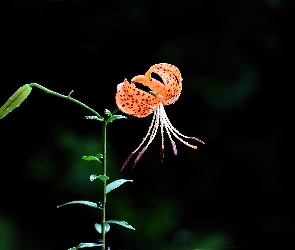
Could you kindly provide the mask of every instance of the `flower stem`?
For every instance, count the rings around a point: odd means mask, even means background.
[[[39,84],[35,83],[30,83],[32,84],[27,84],[31,87],[36,87],[46,92],[46,93],[54,95],[71,101],[83,107],[92,113],[96,116],[98,120],[103,122],[102,134],[103,150],[103,175],[106,176],[106,162],[107,164],[106,157],[106,149],[107,145],[106,140],[106,135],[107,121],[93,109],[81,102],[71,97],[73,90],[67,95],[63,95],[54,91],[48,89]],[[106,189],[107,183],[106,185],[106,180],[103,180],[103,196],[102,211],[101,218],[102,222],[101,225],[102,241],[103,239],[102,246],[102,250],[106,249],[105,239],[106,239],[105,235],[106,231],[105,229],[106,215]],[[117,109],[112,113],[115,113],[119,110]]]
[[[105,238],[106,240],[105,233],[106,233],[105,230],[106,212],[106,180],[104,180],[103,183],[103,200],[102,219],[102,224],[101,222],[102,230],[102,239],[103,241],[102,246],[102,250],[104,250],[106,249]],[[106,176],[107,174],[106,170],[107,170],[106,166],[107,162],[107,151],[106,135],[107,123],[105,120],[103,123],[102,135],[103,149],[103,175]]]
[[[68,100],[72,101],[77,104],[85,108],[94,114],[100,119],[98,120],[103,120],[105,119],[101,116],[94,110],[83,103],[75,99],[70,96],[73,92],[72,90],[68,95],[63,95],[56,92],[48,89],[39,84],[35,83],[30,83],[32,84],[28,84],[32,87],[36,87],[46,92],[46,93],[54,95],[58,97],[64,98]]]
[[[30,83],[32,84],[27,84],[31,87],[36,87],[46,92],[46,93],[54,95],[71,101],[83,107],[92,113],[97,117],[97,119],[103,122],[102,136],[103,148],[103,175],[106,176],[106,129],[107,123],[104,118],[100,115],[94,110],[85,104],[71,97],[72,92],[73,94],[73,90],[67,95],[63,95],[54,91],[48,89],[39,84],[35,83]],[[103,183],[103,194],[102,221],[101,225],[102,239],[103,241],[102,246],[102,250],[106,250],[105,237],[105,233],[106,209],[106,180],[104,180]]]

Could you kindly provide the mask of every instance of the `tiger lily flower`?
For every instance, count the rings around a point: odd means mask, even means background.
[[[131,153],[121,167],[121,172],[136,151],[140,150],[134,161],[133,168],[134,168],[140,158],[154,139],[157,133],[159,127],[160,127],[162,143],[162,162],[164,157],[164,131],[166,132],[171,142],[174,155],[177,155],[176,143],[172,137],[173,136],[187,146],[197,150],[197,147],[187,142],[185,139],[190,139],[195,140],[205,145],[203,141],[197,138],[184,135],[177,130],[171,123],[165,111],[164,106],[175,103],[178,99],[181,93],[182,87],[182,78],[179,69],[173,65],[165,63],[160,63],[152,66],[150,68],[144,75],[139,75],[132,78],[130,84],[125,78],[123,83],[117,84],[116,103],[120,110],[125,113],[140,118],[145,117],[153,113],[152,121],[145,136],[138,147]],[[135,83],[140,83],[150,88],[150,92],[139,89],[135,86]],[[152,73],[157,74],[162,80],[162,82],[152,77]],[[146,142],[145,146],[142,145]]]

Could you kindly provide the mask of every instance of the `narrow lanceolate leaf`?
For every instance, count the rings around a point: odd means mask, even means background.
[[[113,115],[109,117],[106,121],[106,123],[109,123],[115,120],[120,119],[129,119],[125,116],[121,115]]]
[[[4,118],[8,113],[12,111],[16,108],[27,98],[30,93],[32,89],[32,86],[28,84],[26,84],[19,88],[7,101],[0,109],[0,119]]]
[[[119,111],[119,109],[117,107],[113,112],[112,110],[112,115],[113,115]]]
[[[90,177],[90,181],[93,181],[98,178],[99,179],[103,181],[105,181],[109,179],[109,177],[105,175],[97,175],[99,176],[92,174]]]
[[[94,226],[96,230],[100,233],[102,233],[102,228],[101,224],[97,223],[94,225]],[[107,223],[105,223],[105,232],[108,232],[110,229],[110,225]]]
[[[85,119],[94,120],[104,121],[104,118],[96,116],[85,116]]]
[[[92,243],[81,243],[77,246],[72,248],[67,249],[70,250],[75,250],[81,248],[93,247],[97,247],[102,246],[102,244]]]
[[[133,180],[119,179],[120,180],[112,181],[114,182],[108,184],[106,187],[106,193],[108,193],[114,189],[115,189],[122,185],[123,183],[128,182],[133,182]]]
[[[99,153],[95,156],[83,156],[82,159],[88,161],[99,161],[101,163],[100,159],[104,157],[103,156],[101,153]]]
[[[129,229],[135,230],[135,228],[133,227],[125,221],[112,220],[108,220],[108,221],[105,222],[108,223],[114,223],[120,225]]]
[[[104,112],[106,115],[111,116],[112,114],[112,112],[110,110],[106,109],[105,108]]]
[[[65,203],[61,205],[57,206],[57,208],[59,208],[66,205],[76,204],[80,204],[89,206],[94,208],[103,209],[101,208],[96,204],[98,203],[91,202],[89,201],[79,200],[77,201],[73,201]]]

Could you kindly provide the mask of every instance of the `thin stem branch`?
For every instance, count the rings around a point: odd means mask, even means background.
[[[73,92],[73,90],[67,95],[63,95],[56,92],[48,89],[39,84],[35,83],[30,83],[32,84],[28,84],[32,87],[36,87],[44,91],[49,94],[55,95],[55,96],[59,97],[72,101],[77,104],[85,108],[94,114],[100,119],[103,120],[103,117],[100,115],[94,110],[83,103],[75,99],[70,96]]]
[[[102,228],[102,237],[103,239],[102,250],[105,250],[106,246],[105,241],[105,230],[106,212],[106,180],[104,180],[103,183],[103,200],[102,219],[102,224],[101,222]],[[107,123],[105,120],[103,123],[102,135],[103,149],[103,175],[106,176],[107,174],[107,156],[107,146],[106,135]]]

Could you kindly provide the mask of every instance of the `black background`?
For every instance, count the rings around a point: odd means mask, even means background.
[[[1,63],[0,102],[4,104],[11,94],[24,84],[35,82],[65,95],[74,90],[73,96],[102,114],[105,108],[113,110],[117,107],[114,100],[117,84],[138,74],[142,74],[153,64],[163,62],[174,64],[180,69],[183,79],[183,93],[175,104],[166,107],[166,111],[173,125],[186,135],[196,136],[207,143],[196,151],[177,142],[179,155],[175,158],[167,138],[164,164],[160,163],[160,136],[159,134],[133,170],[130,163],[123,172],[119,172],[120,166],[146,133],[152,117],[115,121],[108,126],[108,174],[113,181],[118,178],[133,179],[134,183],[127,183],[108,195],[107,218],[125,220],[137,229],[133,231],[114,225],[107,235],[107,245],[113,249],[258,249],[283,249],[289,245],[294,234],[293,176],[292,171],[293,164],[290,121],[293,113],[291,106],[294,61],[292,40],[294,4],[292,0],[204,1],[106,1],[78,0],[58,1],[6,1],[1,37],[2,44]],[[101,183],[89,181],[89,174],[101,174],[101,167],[92,162],[83,162],[80,157],[101,152],[101,124],[83,119],[90,113],[77,105],[34,88],[27,101],[1,121],[0,250],[33,249],[67,249],[83,242],[96,242],[99,236],[92,225],[100,221],[99,213],[91,208],[77,205],[56,209],[57,205],[73,200],[101,201]]]

